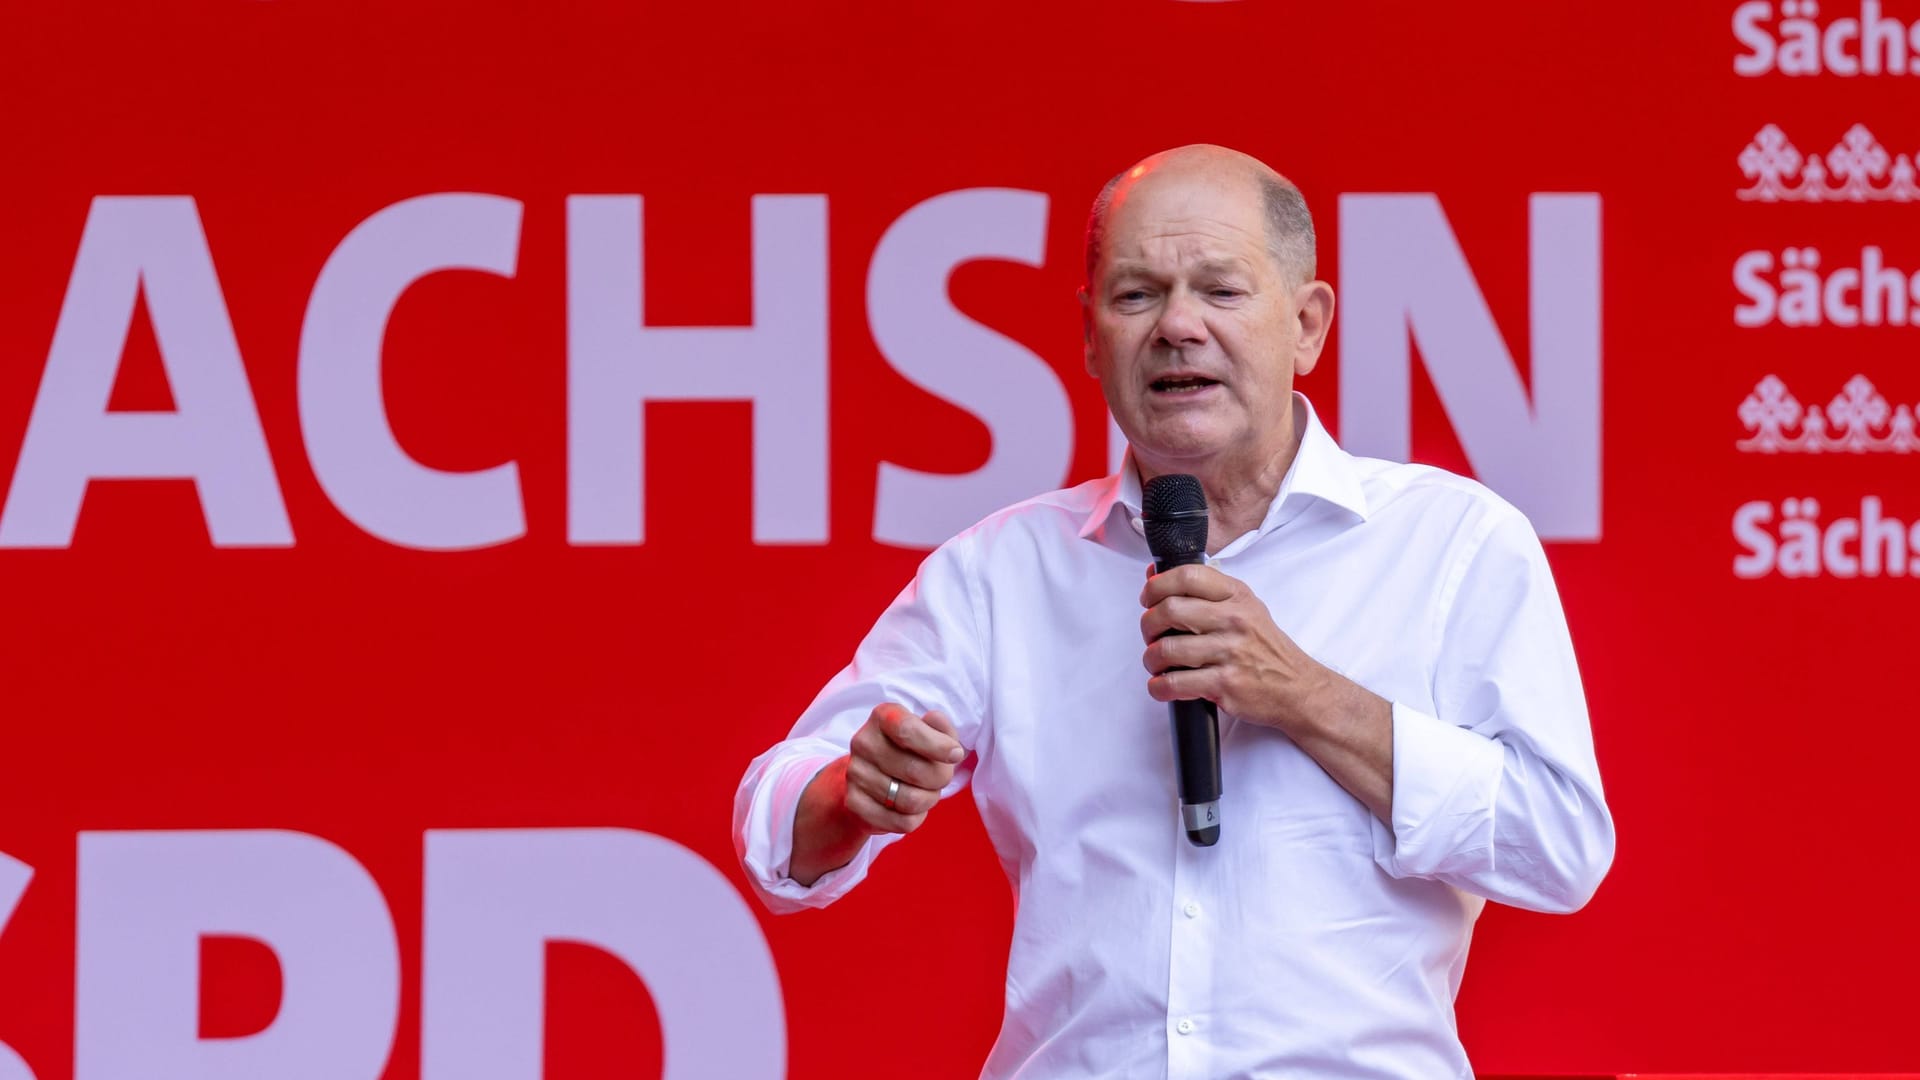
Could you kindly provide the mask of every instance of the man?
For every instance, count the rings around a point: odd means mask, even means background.
[[[752,763],[736,798],[736,840],[749,874],[774,911],[829,904],[864,877],[874,856],[968,783],[1017,896],[1003,1029],[983,1072],[988,1077],[1470,1077],[1451,1014],[1474,922],[1487,898],[1543,912],[1581,908],[1611,864],[1614,841],[1565,620],[1539,542],[1522,514],[1478,484],[1431,468],[1352,457],[1337,447],[1291,382],[1314,368],[1332,323],[1334,292],[1315,276],[1312,222],[1296,188],[1256,159],[1201,145],[1152,156],[1107,185],[1090,215],[1084,305],[1088,363],[1131,447],[1120,474],[999,511],[935,551],[783,742]],[[1188,844],[1175,803],[1166,700],[1211,699],[1220,708],[1224,832],[1214,848]],[[1139,523],[1141,483],[1169,472],[1198,476],[1210,505],[1209,562],[1152,576]]]

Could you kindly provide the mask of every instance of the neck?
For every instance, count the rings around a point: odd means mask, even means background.
[[[1209,519],[1207,554],[1215,554],[1263,522],[1296,456],[1305,428],[1297,402],[1287,413],[1275,439],[1264,446],[1242,455],[1217,454],[1203,460],[1164,463],[1150,462],[1136,453],[1136,463],[1142,484],[1157,476],[1185,472],[1196,476],[1207,496]]]

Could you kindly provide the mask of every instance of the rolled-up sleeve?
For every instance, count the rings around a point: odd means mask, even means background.
[[[1396,701],[1393,710],[1393,808],[1390,844],[1376,845],[1376,861],[1392,875],[1430,877],[1483,897],[1532,911],[1570,912],[1586,904],[1611,865],[1616,838],[1598,774],[1585,699],[1566,621],[1543,549],[1524,515],[1504,505],[1484,522],[1442,594],[1432,714]]]
[[[970,756],[941,794],[943,799],[963,790],[971,776],[972,752],[983,722],[985,644],[979,612],[979,584],[970,567],[970,534],[963,533],[929,555],[912,581],[887,608],[856,651],[853,660],[826,685],[783,740],[751,762],[735,795],[733,825],[736,851],[749,878],[770,910],[781,913],[826,906],[863,881],[876,855],[901,837],[889,833],[871,836],[850,862],[804,887],[790,877],[794,819],[803,791],[820,770],[847,753],[851,740],[876,705],[893,701],[919,714],[938,709],[952,720]]]

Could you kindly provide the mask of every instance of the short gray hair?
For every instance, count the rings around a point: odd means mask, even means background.
[[[1269,252],[1283,272],[1298,274],[1300,284],[1317,277],[1317,241],[1312,215],[1299,188],[1283,177],[1261,172],[1257,177],[1265,209]],[[1105,184],[1092,204],[1087,224],[1085,248],[1087,281],[1091,286],[1103,251],[1108,217],[1117,189],[1132,169],[1117,174]]]

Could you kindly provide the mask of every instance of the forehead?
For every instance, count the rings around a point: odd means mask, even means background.
[[[1241,178],[1200,175],[1166,177],[1149,175],[1117,192],[1107,220],[1103,262],[1188,263],[1198,261],[1258,261],[1268,245],[1263,199],[1257,186]]]

